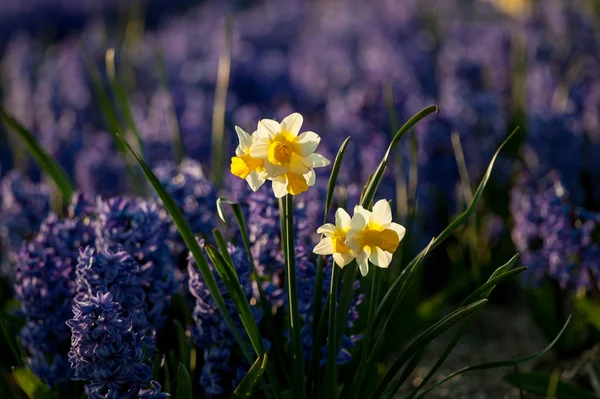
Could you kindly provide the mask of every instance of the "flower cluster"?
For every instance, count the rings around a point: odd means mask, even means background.
[[[159,392],[159,386],[155,384],[149,392],[147,388],[150,384],[152,373],[151,367],[144,363],[143,331],[136,330],[132,315],[124,314],[121,305],[113,299],[112,294],[98,291],[96,295],[82,301],[76,300],[73,309],[73,318],[66,322],[72,332],[72,342],[69,359],[74,371],[74,379],[93,381],[85,386],[85,393],[89,398],[98,399],[109,397],[114,398],[136,398],[141,391],[145,397],[164,398]]]
[[[80,212],[62,220],[53,214],[49,215],[43,223],[38,233],[30,242],[23,246],[18,256],[14,284],[15,293],[27,322],[20,334],[22,343],[29,357],[28,359],[33,371],[50,385],[66,383],[70,378],[69,367],[65,368],[70,332],[65,323],[71,316],[71,305],[76,292],[75,279],[75,268],[80,248],[94,243],[96,236],[91,220],[93,216]],[[86,201],[81,197],[77,196],[71,209],[76,211]]]
[[[600,288],[598,263],[600,252],[600,245],[597,238],[600,226],[600,214],[572,205],[568,192],[555,172],[540,179],[535,179],[522,175],[520,184],[513,189],[511,195],[511,211],[514,221],[512,236],[524,264],[529,267],[526,275],[527,283],[538,283],[549,277],[557,281],[564,288],[591,290],[595,286]]]
[[[165,211],[155,202],[138,198],[116,197],[105,201],[101,200],[98,205],[98,219],[96,226],[98,236],[96,246],[98,250],[109,249],[113,251],[123,250],[129,254],[139,263],[142,268],[147,269],[147,312],[148,319],[154,327],[159,328],[163,325],[166,319],[165,313],[170,303],[172,295],[177,291],[178,287],[173,270],[173,259],[167,244],[169,227],[165,219]]]
[[[359,205],[355,206],[354,213],[351,219],[346,211],[340,208],[336,213],[336,224],[326,224],[320,227],[317,231],[325,236],[313,250],[318,255],[333,255],[335,262],[342,268],[356,258],[362,276],[367,275],[370,262],[379,267],[387,268],[391,262],[392,256],[407,231],[404,227],[392,221],[392,215],[389,203],[385,200],[379,200],[373,207],[372,212]]]
[[[307,191],[309,187],[314,185],[316,177],[314,168],[323,167],[329,165],[329,161],[321,155],[314,152],[319,144],[321,139],[316,133],[309,131],[299,134],[304,118],[298,113],[294,113],[283,119],[281,123],[268,119],[263,119],[258,122],[258,128],[251,136],[236,125],[236,130],[240,143],[236,150],[236,156],[231,159],[231,173],[246,180],[254,192],[268,179],[272,180],[272,186],[276,198],[280,198],[288,194],[297,195]]]

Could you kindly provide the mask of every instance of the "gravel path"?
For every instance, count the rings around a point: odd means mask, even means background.
[[[476,318],[433,379],[434,381],[463,367],[493,361],[504,360],[526,356],[540,350],[548,343],[531,319],[526,309],[507,308],[488,305]],[[519,392],[503,381],[503,377],[513,369],[504,369],[470,372],[452,379],[428,394],[426,399],[519,399]],[[428,372],[453,336],[453,329],[431,344],[425,357],[408,381],[416,386]],[[403,398],[413,387],[406,384],[406,386],[396,398]],[[518,369],[524,371],[531,369],[535,364],[524,364]],[[547,354],[541,361],[551,359],[551,354]]]

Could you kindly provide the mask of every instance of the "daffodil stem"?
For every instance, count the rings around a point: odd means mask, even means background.
[[[360,390],[366,374],[369,373],[368,366],[368,356],[371,352],[371,347],[373,324],[374,316],[378,298],[381,279],[381,274],[377,267],[374,267],[372,271],[372,280],[368,312],[367,328],[365,330],[365,338],[363,342],[361,357],[355,379],[356,383],[356,387]]]
[[[323,382],[324,391],[323,398],[335,398],[335,388],[337,384],[336,365],[336,352],[337,345],[336,341],[337,333],[337,321],[336,319],[337,297],[339,278],[338,268],[334,263],[332,266],[332,271],[329,298],[329,328],[326,369],[325,378]]]
[[[286,248],[284,252],[286,267],[286,282],[288,295],[289,311],[290,330],[292,349],[292,370],[294,385],[293,389],[295,397],[301,399],[306,399],[306,390],[304,378],[304,368],[300,333],[301,331],[298,309],[296,279],[295,252],[293,214],[293,196],[288,194],[284,202],[285,240],[284,244]]]

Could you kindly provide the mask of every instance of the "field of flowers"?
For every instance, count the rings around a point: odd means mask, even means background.
[[[0,7],[0,398],[254,398],[281,399],[334,398],[527,398],[600,399],[600,3],[596,0],[236,0],[97,0],[2,0]],[[451,356],[463,344],[473,353],[489,353],[493,342],[476,338],[479,325],[521,323],[525,320],[540,334],[518,357],[510,348],[526,338],[498,336],[498,348],[483,364]],[[470,383],[462,374],[491,375],[500,380],[466,390],[446,388]]]

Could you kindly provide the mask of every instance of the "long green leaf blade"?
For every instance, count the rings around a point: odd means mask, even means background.
[[[75,190],[74,185],[62,168],[46,151],[41,145],[35,136],[18,121],[7,112],[4,108],[0,106],[0,115],[5,121],[8,126],[16,133],[26,146],[29,152],[34,158],[40,167],[54,182],[60,191],[64,202],[68,205]]]
[[[265,352],[262,341],[262,338],[248,302],[233,265],[229,263],[217,249],[207,244],[205,248],[219,275],[225,284],[244,327],[247,332],[255,352],[260,355]]]
[[[395,146],[405,134],[409,132],[418,122],[434,112],[439,112],[439,108],[435,105],[431,105],[418,112],[403,125],[394,136],[377,170],[368,184],[363,196],[361,203],[363,207],[368,208],[372,201],[376,191],[380,183],[386,168],[388,159],[391,152]]]
[[[534,360],[545,354],[553,348],[565,331],[571,320],[571,315],[569,317],[557,335],[551,343],[539,352],[528,356],[512,360],[498,361],[479,364],[480,365],[469,366],[452,373],[444,378],[436,382],[419,394],[416,398],[419,399],[424,397],[429,392],[445,382],[461,374],[468,372],[485,370],[506,367],[513,367],[516,365],[529,362]]]
[[[147,178],[162,201],[164,205],[177,227],[187,247],[190,251],[196,263],[196,265],[208,287],[211,295],[221,314],[241,348],[245,358],[248,362],[252,362],[253,360],[246,342],[242,337],[237,328],[231,316],[222,296],[215,278],[192,231],[183,214],[174,200],[168,193],[154,174],[140,156],[130,145],[127,141],[120,136],[118,137],[137,161]]]
[[[492,274],[486,283],[479,287],[476,291],[463,301],[463,306],[477,299],[485,299],[489,296],[496,285],[513,276],[524,271],[525,267],[509,270],[516,264],[519,255],[516,254],[505,264],[497,268]],[[418,393],[436,373],[450,354],[457,344],[461,337],[466,331],[474,315],[472,315],[464,320],[459,328],[455,333],[453,337],[428,373],[418,386],[414,389],[409,398],[414,398]]]
[[[387,386],[392,382],[393,378],[402,367],[408,361],[418,352],[426,346],[432,341],[459,321],[471,314],[487,303],[487,299],[483,299],[455,311],[448,315],[417,337],[413,343],[407,347],[396,361],[392,365],[380,383],[370,397],[372,399],[379,399],[386,390]],[[389,391],[388,395],[393,395],[396,391]]]
[[[234,392],[231,398],[242,399],[249,398],[254,390],[256,386],[257,382],[261,377],[265,370],[267,365],[267,354],[263,353],[254,363],[242,380]]]
[[[493,156],[483,177],[476,191],[473,196],[473,200],[464,212],[462,213],[436,237],[432,244],[430,249],[434,249],[444,241],[474,213],[480,201],[486,186],[488,182],[496,160],[499,154],[506,145],[518,131],[517,127],[505,140],[500,146]],[[398,277],[391,286],[379,305],[376,314],[376,320],[380,318],[385,311],[389,308],[394,300],[395,294],[400,284],[400,277]],[[407,266],[407,268],[417,260],[416,256]]]

